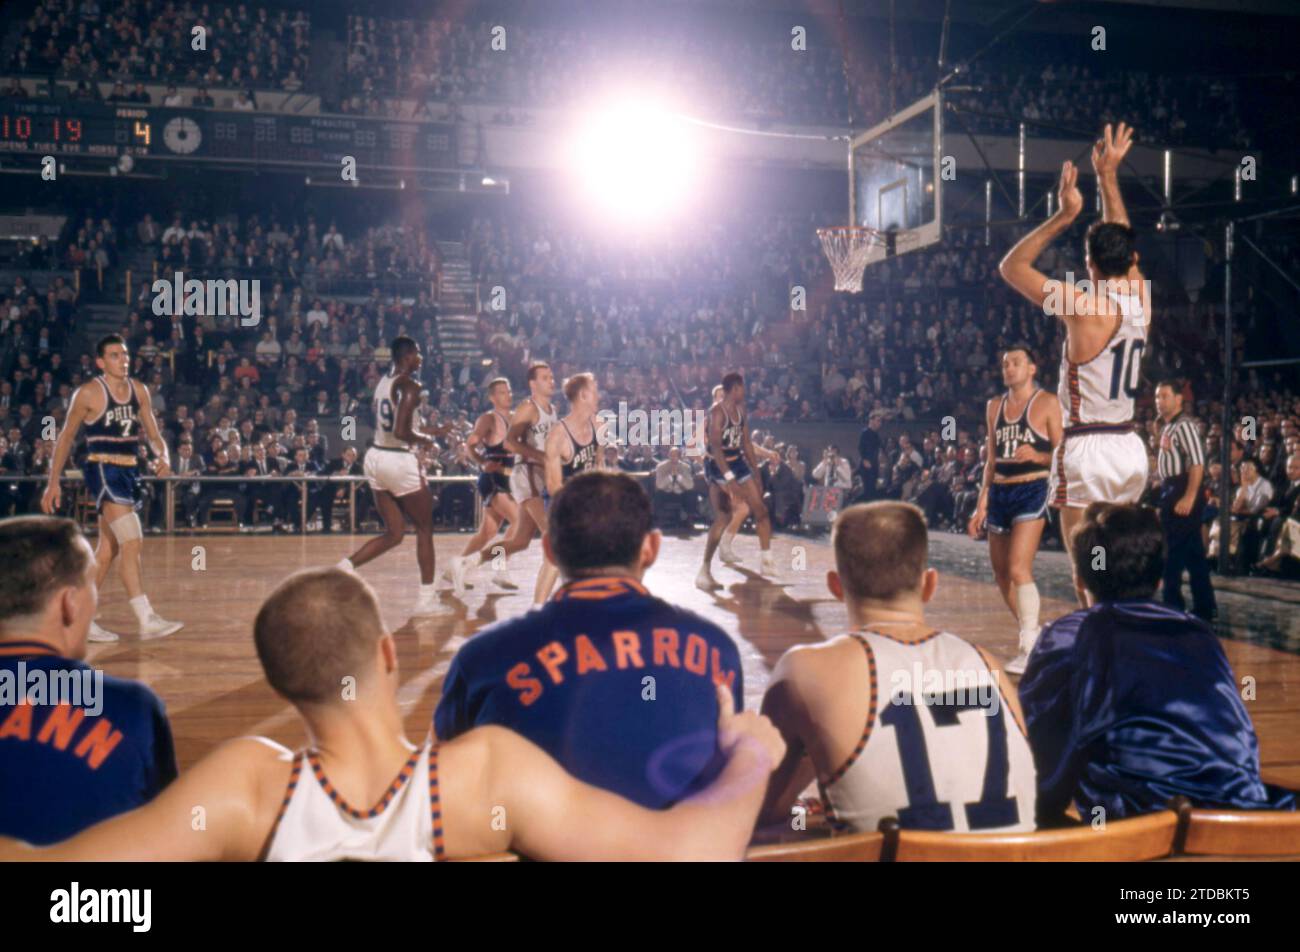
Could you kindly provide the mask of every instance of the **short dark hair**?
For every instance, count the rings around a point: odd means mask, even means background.
[[[0,520],[0,626],[10,619],[38,614],[56,590],[68,586],[80,587],[84,583],[87,566],[91,558],[88,548],[77,544],[83,536],[77,524],[70,519],[40,515],[27,515]]]
[[[743,375],[738,372],[732,372],[725,375],[722,379],[721,383],[724,393],[728,393],[738,385],[743,385],[744,381]]]
[[[415,352],[419,348],[416,342],[413,338],[403,335],[394,338],[390,345],[390,349],[394,363]]]
[[[527,381],[531,383],[542,369],[550,369],[550,365],[543,361],[534,361],[529,365],[527,373]]]
[[[832,541],[837,571],[847,595],[856,599],[888,601],[903,593],[920,590],[928,559],[928,537],[924,513],[914,505],[891,500],[849,506],[835,518]]]
[[[1106,277],[1118,277],[1126,275],[1131,267],[1136,247],[1136,235],[1133,229],[1127,225],[1113,222],[1095,222],[1086,232],[1086,246],[1090,262]]]
[[[1162,578],[1165,558],[1164,537],[1156,511],[1135,505],[1098,502],[1090,505],[1069,543],[1078,579],[1097,601],[1148,599],[1153,596]]]
[[[102,359],[106,350],[110,346],[116,344],[125,347],[126,343],[125,339],[119,334],[113,333],[104,336],[97,341],[96,348],[96,355]]]
[[[1038,365],[1038,361],[1032,348],[1028,343],[1021,341],[1016,341],[1005,348],[1002,353],[1002,357],[1017,351],[1023,352],[1030,363],[1036,366]]]
[[[1181,396],[1183,392],[1183,385],[1182,381],[1172,378],[1165,378],[1158,381],[1155,387],[1156,391],[1162,387],[1167,388],[1177,395]]]
[[[548,518],[548,531],[553,555],[565,578],[573,578],[591,574],[596,570],[634,566],[645,538],[653,528],[650,498],[634,478],[621,472],[590,471],[577,475],[565,484],[552,500]]]
[[[356,677],[367,670],[377,642],[385,632],[374,591],[362,578],[339,568],[330,567],[301,571],[284,580],[261,605],[254,623],[254,643],[269,685],[293,704],[326,704],[342,699],[343,678]]]

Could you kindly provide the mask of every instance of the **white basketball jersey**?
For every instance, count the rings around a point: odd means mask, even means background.
[[[538,412],[538,420],[530,428],[524,438],[525,443],[538,451],[545,452],[546,440],[551,428],[557,424],[559,418],[553,403],[549,412],[543,410],[538,402],[529,396],[528,400],[534,404]]]
[[[1100,354],[1085,363],[1075,364],[1068,359],[1068,345],[1063,347],[1058,393],[1065,427],[1087,424],[1125,424],[1133,421],[1135,399],[1139,392],[1142,355],[1145,347],[1150,316],[1144,313],[1140,294],[1124,295],[1111,291],[1107,296],[1122,317],[1118,330]]]
[[[395,377],[386,372],[376,386],[373,403],[376,426],[373,441],[376,446],[397,449],[410,449],[409,444],[396,438],[393,434],[397,409],[397,402],[393,389]]]
[[[883,818],[896,816],[902,828],[960,832],[1026,832],[1035,829],[1036,773],[1027,738],[1005,701],[1006,696],[977,649],[957,636],[937,631],[919,642],[907,643],[873,631],[852,634],[867,654],[871,703],[863,735],[855,752],[822,786],[822,798],[832,822],[860,832],[875,831]]]
[[[327,779],[317,753],[301,751],[296,755],[288,788],[266,857],[267,861],[410,861],[427,862],[442,858],[441,811],[437,781],[436,745],[427,740],[408,760],[379,803],[360,810],[348,804]]]

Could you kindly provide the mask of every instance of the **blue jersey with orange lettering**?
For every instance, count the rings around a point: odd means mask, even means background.
[[[0,642],[0,833],[37,845],[56,843],[94,824],[147,803],[178,775],[170,727],[161,700],[145,685],[105,675],[82,662],[58,656],[50,646],[36,642]],[[103,677],[96,689],[84,675]]]
[[[1173,796],[1185,795],[1197,806],[1236,809],[1294,809],[1295,795],[1262,782],[1257,739],[1234,675],[1217,637],[1205,622],[1152,600],[1104,602],[1065,616],[1043,629],[1018,689],[1037,771],[1040,825],[1057,825],[1072,799],[1086,822],[1100,806],[1109,820],[1162,810]]]
[[[502,725],[535,742],[575,777],[651,808],[664,808],[708,784],[718,771],[715,681],[731,686],[738,710],[744,703],[739,652],[733,640],[716,624],[655,597],[633,578],[589,578],[568,583],[542,608],[482,630],[459,650],[448,672],[434,721],[438,738],[447,741],[477,726]]]

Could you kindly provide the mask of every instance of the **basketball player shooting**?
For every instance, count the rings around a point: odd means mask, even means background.
[[[1063,164],[1059,188],[1060,210],[1013,247],[998,267],[1002,278],[1028,300],[1065,323],[1067,335],[1060,367],[1058,391],[1064,427],[1062,444],[1055,451],[1051,480],[1052,505],[1061,511],[1062,535],[1067,545],[1087,506],[1093,502],[1136,503],[1146,485],[1149,466],[1145,444],[1134,430],[1134,402],[1140,387],[1141,362],[1152,317],[1149,287],[1138,265],[1135,234],[1129,223],[1118,184],[1118,168],[1132,145],[1133,130],[1122,122],[1115,130],[1109,123],[1091,153],[1102,201],[1103,220],[1090,225],[1085,239],[1086,285],[1052,280],[1033,266],[1040,255],[1082,213],[1083,199],[1077,185],[1078,171],[1071,161]],[[1075,566],[1075,587],[1081,606],[1087,601]]]
[[[137,449],[141,427],[156,458],[153,473],[161,478],[170,474],[169,453],[154,416],[148,388],[129,376],[130,358],[124,339],[115,333],[98,341],[95,361],[102,375],[79,388],[71,401],[64,427],[56,441],[46,490],[40,504],[46,515],[57,511],[61,503],[60,479],[80,427],[86,426],[88,452],[84,471],[85,487],[99,510],[99,539],[96,551],[96,586],[102,588],[115,559],[131,608],[138,618],[140,638],[158,638],[177,632],[184,624],[164,619],[154,611],[142,586],[142,527],[137,511],[140,505]],[[119,636],[91,622],[88,639],[93,642],[117,642]]]
[[[404,517],[409,517],[416,529],[418,562],[421,581],[414,616],[431,616],[451,613],[451,608],[439,601],[435,588],[435,557],[432,522],[433,499],[414,448],[435,446],[435,436],[446,436],[453,424],[445,424],[428,435],[415,427],[414,420],[422,389],[417,376],[423,361],[419,344],[410,337],[400,336],[391,343],[392,365],[377,385],[374,393],[375,433],[362,465],[386,528],[384,533],[368,542],[352,556],[339,562],[339,567],[351,572],[401,543],[405,528]]]

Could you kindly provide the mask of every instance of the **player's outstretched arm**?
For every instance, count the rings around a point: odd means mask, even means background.
[[[273,824],[279,804],[261,802],[258,780],[278,764],[284,769],[275,772],[287,781],[290,755],[286,749],[262,738],[245,737],[223,744],[171,784],[149,804],[100,823],[63,842],[46,847],[37,847],[0,837],[0,861],[184,861],[257,860]]]
[[[543,752],[523,738],[501,728],[489,728],[491,751],[486,802],[505,805],[511,832],[509,847],[534,859],[591,861],[604,860],[739,860],[748,845],[771,771],[781,759],[785,748],[774,726],[755,712],[735,712],[731,689],[721,685],[717,692],[721,708],[719,740],[728,762],[714,783],[698,794],[664,811],[649,810],[572,778]]]
[[[1063,163],[1059,188],[1060,207],[1054,215],[1023,238],[1010,250],[999,265],[999,274],[1008,284],[1037,307],[1044,308],[1049,299],[1062,293],[1061,282],[1051,279],[1034,266],[1041,253],[1062,233],[1068,229],[1082,210],[1082,197],[1077,187],[1077,170],[1071,161]],[[1063,292],[1074,294],[1073,288],[1065,288]]]
[[[1118,169],[1130,149],[1133,141],[1133,129],[1122,122],[1115,129],[1109,123],[1105,126],[1102,138],[1095,143],[1092,152],[1092,163],[1098,178],[1098,184],[1101,195],[1103,221],[1129,226],[1130,224],[1118,182]]]

